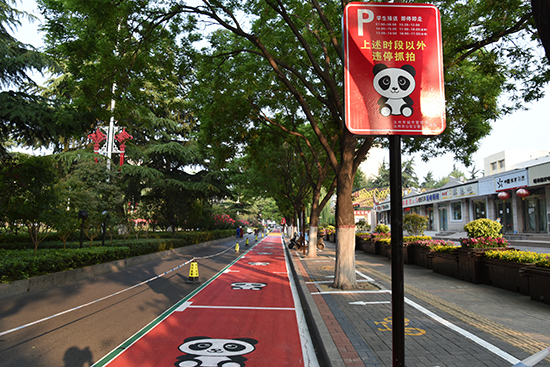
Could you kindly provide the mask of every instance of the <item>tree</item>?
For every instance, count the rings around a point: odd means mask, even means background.
[[[92,154],[84,155],[73,161],[60,183],[64,188],[62,192],[65,196],[63,200],[69,208],[58,214],[60,217],[67,216],[78,218],[77,213],[81,210],[85,210],[89,213],[85,224],[84,231],[92,247],[94,239],[100,234],[102,224],[106,219],[106,214],[120,223],[126,219],[123,207],[124,199],[121,187],[121,178],[119,172],[113,169],[108,169],[107,161],[105,157]],[[61,165],[63,157],[57,157]],[[76,153],[68,156],[77,157]]]
[[[421,188],[426,189],[432,189],[437,187],[437,182],[435,178],[433,176],[433,172],[431,171],[429,171],[426,175],[423,180],[423,182],[420,186]]]
[[[14,139],[20,142],[33,143],[38,139],[46,139],[52,127],[52,114],[46,100],[36,95],[36,85],[29,75],[29,71],[33,69],[39,71],[44,70],[48,64],[46,57],[29,45],[23,44],[9,34],[8,29],[14,29],[21,26],[20,18],[25,17],[33,17],[10,6],[11,0],[0,0],[0,83],[4,90],[0,94],[0,157],[6,155],[6,148],[9,140]]]
[[[379,164],[378,172],[377,176],[370,178],[367,183],[367,188],[378,188],[389,187],[390,183],[389,168],[388,164],[384,159],[380,165]]]
[[[345,3],[330,1],[321,4],[315,0],[307,3],[292,1],[254,0],[243,4],[223,0],[195,5],[176,3],[154,7],[149,2],[145,8],[131,2],[143,17],[133,17],[145,23],[132,34],[136,39],[147,40],[153,29],[169,29],[180,14],[188,13],[194,16],[186,29],[180,21],[177,25],[186,32],[194,26],[199,18],[214,22],[221,27],[210,35],[210,45],[203,52],[211,64],[202,74],[222,83],[209,88],[199,80],[193,82],[202,92],[200,121],[201,127],[209,122],[227,126],[218,136],[218,154],[228,152],[226,138],[238,143],[244,132],[267,118],[281,129],[299,135],[303,142],[314,146],[301,128],[309,128],[326,155],[337,180],[337,205],[336,212],[338,231],[337,256],[334,285],[339,288],[351,288],[356,285],[354,259],[354,218],[351,196],[355,172],[375,140],[371,137],[363,138],[354,136],[343,127],[342,83],[341,79],[343,54],[339,39],[340,19]],[[428,139],[405,139],[405,151],[423,151],[425,155],[435,155],[444,151],[453,151],[458,158],[467,163],[479,140],[490,131],[490,123],[499,116],[541,96],[542,88],[548,79],[547,67],[536,58],[536,48],[527,43],[518,45],[531,36],[533,28],[529,6],[520,0],[507,0],[499,3],[485,2],[464,3],[444,0],[436,2],[443,15],[443,34],[448,128],[442,135]],[[498,97],[504,92],[512,92],[511,105],[499,106]],[[90,2],[79,4],[82,8],[90,7]],[[204,68],[207,63],[197,63],[197,68]],[[297,118],[290,120],[288,111]],[[181,32],[178,39],[186,39]],[[125,22],[120,28],[127,30]]]
[[[219,2],[196,6],[180,5],[181,11],[208,17],[234,36],[219,32],[212,37],[212,56],[217,56],[226,64],[231,62],[237,71],[240,65],[251,65],[243,59],[257,59],[257,72],[240,81],[239,89],[247,92],[232,95],[231,105],[240,107],[252,105],[261,113],[273,115],[282,109],[284,104],[298,105],[301,116],[311,127],[330,160],[337,179],[337,221],[339,229],[335,278],[335,286],[342,288],[354,287],[355,283],[353,252],[353,212],[351,200],[351,190],[355,171],[373,142],[372,138],[358,139],[342,127],[343,118],[340,88],[341,62],[343,56],[338,36],[339,22],[342,12],[341,3],[331,2],[321,4],[314,0],[306,4],[290,1],[254,1],[242,6],[232,3]],[[448,130],[440,136],[429,139],[406,139],[406,151],[423,151],[428,155],[450,150],[467,163],[479,140],[490,131],[490,122],[499,117],[498,96],[504,91],[518,90],[514,101],[538,99],[548,76],[544,74],[546,68],[532,58],[536,50],[517,47],[512,41],[528,36],[531,29],[530,11],[523,2],[516,0],[498,4],[478,3],[465,5],[459,2],[440,1],[436,4],[442,10],[445,53]],[[250,24],[239,24],[237,12],[250,12]],[[255,92],[253,83],[262,86],[263,93]],[[521,54],[521,62],[514,61],[511,57]],[[270,98],[281,95],[277,104]],[[268,76],[269,83],[257,80]],[[252,85],[247,82],[253,76]],[[330,144],[337,140],[338,146]],[[224,34],[224,39],[215,37]],[[283,92],[292,98],[283,97]]]
[[[402,188],[415,188],[419,187],[418,179],[414,170],[414,158],[411,158],[410,160],[402,162]]]
[[[34,245],[35,254],[39,244],[51,230],[53,225],[53,208],[58,200],[54,187],[57,177],[51,157],[39,157],[19,155],[17,157],[0,167],[0,188],[2,188],[2,196],[0,200],[0,218],[4,217],[13,224],[21,223],[26,226],[30,237]]]
[[[389,167],[385,160],[379,165],[378,175],[368,180],[366,187],[369,188],[384,188],[390,186],[390,176]],[[411,158],[410,160],[402,162],[402,188],[411,188],[419,186],[418,179],[414,170],[414,158]]]
[[[355,176],[354,181],[354,186],[353,184],[354,190],[359,189],[367,186],[368,182],[368,180],[366,176],[362,170],[358,169]]]

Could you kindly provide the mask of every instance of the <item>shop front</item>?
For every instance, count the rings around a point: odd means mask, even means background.
[[[524,215],[524,228],[527,233],[548,233],[550,218],[548,215],[549,210],[547,198],[550,190],[550,163],[544,164],[536,165],[528,168],[528,174],[529,182],[528,189],[529,195],[523,199]]]

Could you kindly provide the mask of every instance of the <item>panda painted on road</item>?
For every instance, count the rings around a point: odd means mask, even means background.
[[[246,359],[243,355],[253,352],[258,340],[248,338],[228,339],[216,339],[200,336],[198,337],[191,337],[184,340],[184,343],[179,346],[179,350],[186,354],[177,358],[179,359],[175,364],[176,367],[193,367],[197,366],[204,367],[244,367]]]
[[[416,86],[415,76],[416,72],[413,66],[409,65],[405,65],[400,68],[390,68],[383,64],[376,64],[373,69],[374,74],[373,85],[375,90],[382,96],[379,100],[380,110],[380,114],[386,117],[392,115],[401,115],[409,118],[413,113],[413,100],[409,96],[414,90]]]

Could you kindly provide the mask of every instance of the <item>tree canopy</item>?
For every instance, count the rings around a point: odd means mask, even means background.
[[[341,18],[346,1],[251,0],[239,2],[224,0],[185,3],[180,1],[102,0],[37,0],[45,19],[46,43],[45,54],[50,58],[54,76],[42,93],[11,92],[0,94],[0,128],[3,135],[34,146],[39,143],[51,146],[56,152],[81,151],[87,144],[86,135],[111,119],[118,120],[135,137],[128,145],[127,155],[131,164],[122,169],[127,187],[126,196],[162,213],[164,223],[189,221],[192,212],[204,212],[214,199],[230,196],[227,174],[242,175],[233,163],[246,156],[257,172],[279,171],[285,163],[293,173],[272,175],[279,182],[257,181],[264,191],[284,187],[285,195],[320,203],[317,193],[336,188],[338,240],[335,286],[345,288],[355,287],[352,188],[357,169],[373,145],[386,145],[386,138],[353,136],[343,125],[343,52],[341,42]],[[404,138],[404,152],[421,152],[424,159],[449,151],[468,166],[482,138],[491,132],[492,124],[503,115],[522,108],[541,97],[550,76],[547,60],[539,56],[540,44],[529,2],[515,0],[474,2],[443,0],[433,2],[442,13],[447,129],[441,135],[428,138]],[[46,65],[32,50],[5,37],[0,42],[7,52],[0,66],[8,76],[20,81],[26,69]],[[411,160],[404,165],[404,185],[418,185]],[[300,185],[285,186],[287,178],[301,178],[314,194],[302,195]],[[296,204],[273,190],[282,211]],[[16,16],[9,10],[3,12],[2,25],[13,23]],[[279,162],[269,162],[265,157],[282,157]],[[277,128],[281,136],[265,134]],[[174,196],[183,205],[175,205]]]

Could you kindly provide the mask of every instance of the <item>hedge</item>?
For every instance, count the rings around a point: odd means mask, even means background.
[[[233,230],[210,232],[186,232],[176,238],[162,239],[148,239],[115,241],[117,245],[107,246],[84,246],[84,248],[50,249],[39,249],[35,256],[33,249],[20,249],[16,250],[0,249],[0,282],[8,282],[88,266],[162,251],[228,237],[233,234]]]

